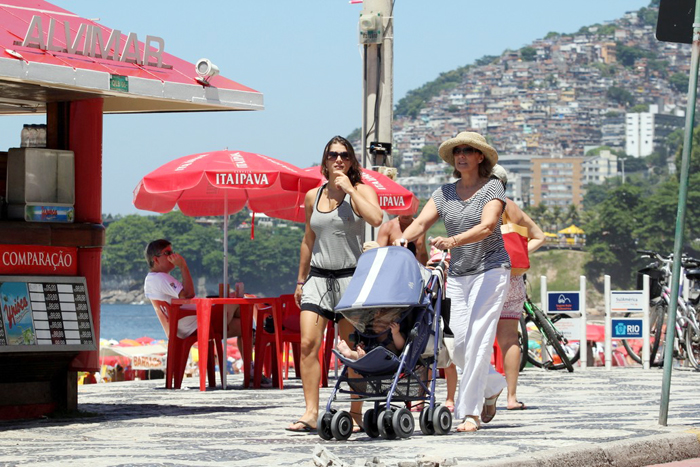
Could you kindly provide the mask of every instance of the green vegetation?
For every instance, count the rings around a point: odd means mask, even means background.
[[[674,73],[669,79],[669,83],[673,89],[680,93],[688,93],[689,75],[682,73]]]
[[[443,91],[453,89],[462,82],[464,76],[470,67],[464,66],[448,72],[441,73],[437,79],[425,84],[419,88],[408,92],[397,104],[394,112],[396,116],[409,116],[415,118],[428,101]]]
[[[654,58],[654,54],[652,52],[644,50],[640,48],[636,47],[627,46],[620,42],[616,43],[617,58],[618,62],[629,68],[634,66],[636,60],[642,58]]]
[[[620,105],[629,106],[634,106],[634,98],[630,92],[625,89],[613,86],[608,89],[606,93],[606,97],[612,101]]]
[[[535,60],[537,53],[536,49],[532,48],[534,47],[526,46],[528,47],[523,47],[520,51],[520,55],[523,61],[530,62]]]
[[[177,211],[158,216],[126,216],[109,224],[106,231],[106,243],[103,253],[102,271],[106,278],[120,277],[140,287],[148,269],[143,253],[147,243],[158,238],[168,238],[173,244],[174,250],[185,258],[194,279],[204,278],[212,292],[221,280],[223,271],[222,218],[206,218],[214,223],[203,225]],[[299,261],[299,251],[304,229],[284,223],[268,226],[255,225],[255,239],[251,240],[250,220],[247,213],[241,212],[231,217],[229,228],[229,283],[243,281],[248,292],[269,296],[291,293],[294,289]]]
[[[630,114],[631,113],[644,113],[649,111],[649,104],[638,104],[629,109]]]

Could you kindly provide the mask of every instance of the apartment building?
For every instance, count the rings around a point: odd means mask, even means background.
[[[558,206],[565,207],[571,204],[578,206],[582,204],[585,191],[583,185],[583,164],[585,157],[562,157],[558,158],[544,157],[532,157],[531,162],[531,168],[532,176],[531,181],[532,201],[533,206],[542,203],[549,207]]]

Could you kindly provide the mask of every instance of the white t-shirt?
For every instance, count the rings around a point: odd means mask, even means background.
[[[183,287],[179,281],[169,274],[160,272],[149,272],[144,281],[144,295],[151,300],[161,300],[171,304],[171,299],[179,297],[179,294]],[[179,338],[184,338],[195,332],[197,328],[197,320],[196,316],[185,316],[179,320],[177,334]]]

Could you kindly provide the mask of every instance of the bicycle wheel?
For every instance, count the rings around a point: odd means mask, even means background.
[[[528,350],[529,344],[527,328],[525,317],[524,313],[520,318],[519,322],[520,326],[519,331],[519,341],[521,353],[519,371],[523,371],[528,361]]]
[[[660,366],[664,360],[663,352],[658,353],[660,344],[663,340],[662,331],[664,328],[664,322],[666,315],[667,305],[664,299],[650,305],[650,362],[651,366]],[[638,339],[626,339],[621,341],[631,358],[638,363],[642,363],[642,340]],[[633,313],[628,313],[624,316],[629,317]]]
[[[551,358],[546,362],[541,358],[543,353],[540,353],[540,365],[548,369],[561,369],[566,368],[569,372],[573,372],[574,370],[568,355],[564,348],[566,342],[550,322],[545,315],[539,308],[532,306],[535,318],[534,323],[540,331],[544,338],[540,341],[547,344],[540,347],[545,349]],[[555,353],[559,356],[560,362],[555,362]]]
[[[685,343],[687,354],[688,359],[691,364],[696,370],[700,370],[700,334],[696,333],[691,325],[688,325],[687,329],[686,327]]]

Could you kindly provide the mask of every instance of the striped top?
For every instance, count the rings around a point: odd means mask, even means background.
[[[502,201],[505,208],[505,193],[502,183],[495,179],[491,179],[472,196],[467,201],[460,199],[456,188],[457,182],[443,185],[432,194],[432,198],[436,206],[439,216],[443,219],[447,233],[450,237],[464,233],[481,222],[481,216],[484,206],[489,202],[495,199]],[[505,249],[500,230],[501,220],[499,215],[498,224],[490,235],[479,242],[462,245],[451,250],[451,260],[448,275],[455,276],[475,275],[491,269],[502,267],[510,268],[509,257]]]
[[[318,191],[310,221],[310,226],[316,237],[314,243],[310,266],[331,270],[335,270],[356,267],[358,258],[362,253],[362,241],[364,233],[365,222],[352,208],[349,194],[347,194],[341,203],[333,210],[329,212],[318,211],[318,205],[321,194],[327,185],[323,185]]]

